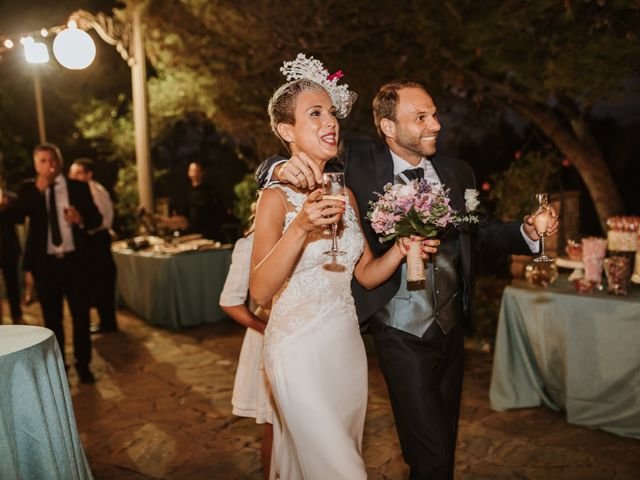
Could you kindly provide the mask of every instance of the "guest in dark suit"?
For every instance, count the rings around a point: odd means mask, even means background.
[[[9,219],[2,216],[0,219],[0,268],[2,268],[2,273],[5,286],[6,294],[10,307],[10,313],[14,324],[23,324],[20,293],[18,267],[18,262],[21,252],[15,228],[15,223]],[[15,198],[14,194],[4,191],[2,195],[9,197],[7,199]]]
[[[382,373],[386,380],[404,459],[410,467],[410,479],[452,479],[454,474],[454,459],[463,376],[463,323],[469,317],[472,286],[477,251],[492,255],[503,253],[530,254],[537,249],[538,238],[530,218],[524,222],[501,223],[484,217],[478,225],[464,225],[444,236],[437,246],[438,250],[427,264],[427,279],[422,289],[408,289],[406,278],[406,264],[402,265],[387,282],[372,290],[366,290],[353,281],[352,288],[360,322],[370,322]],[[461,212],[466,212],[465,191],[476,187],[474,175],[470,166],[462,161],[436,157],[436,141],[441,127],[433,100],[422,85],[412,82],[395,82],[382,86],[373,102],[374,120],[383,142],[359,140],[348,142],[342,157],[345,167],[347,185],[356,195],[361,218],[366,218],[370,200],[376,200],[375,192],[382,192],[384,185],[421,177],[449,188],[452,206]],[[276,168],[274,174],[276,179],[304,187],[319,183],[321,177],[312,164],[296,157]],[[364,234],[375,256],[382,255],[390,246],[380,243],[369,222],[363,221]],[[271,165],[264,165],[257,176],[264,182],[269,174]],[[557,219],[554,211],[550,233],[557,232]]]
[[[91,289],[91,306],[95,306],[98,312],[100,320],[99,326],[91,327],[91,333],[105,333],[117,331],[115,300],[116,296],[116,275],[117,271],[111,250],[111,228],[114,214],[112,201],[108,192],[101,184],[94,180],[95,170],[93,160],[86,158],[75,159],[70,168],[68,178],[88,183],[93,200],[101,214],[103,220],[100,226],[87,232],[87,246],[90,258],[89,262]]]
[[[58,147],[52,144],[42,144],[35,147],[33,154],[37,178],[32,182],[25,183],[16,200],[5,208],[4,215],[15,221],[20,221],[29,216],[29,229],[26,241],[24,265],[32,272],[46,327],[54,331],[63,355],[65,343],[63,325],[63,297],[67,299],[73,322],[73,338],[76,367],[81,383],[93,383],[95,379],[90,369],[91,353],[91,343],[89,331],[89,303],[88,258],[86,246],[86,231],[99,227],[102,219],[86,183],[66,179],[62,173],[63,160]]]

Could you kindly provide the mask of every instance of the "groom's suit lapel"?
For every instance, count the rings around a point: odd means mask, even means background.
[[[466,209],[464,197],[464,191],[457,178],[455,172],[450,163],[445,160],[436,157],[431,160],[432,164],[444,187],[449,188],[449,193],[452,208],[462,213],[466,213]],[[459,238],[463,269],[463,277],[466,284],[469,285],[471,273],[471,240],[469,236],[469,226],[463,223],[459,228]],[[468,306],[468,298],[462,301]]]
[[[449,194],[451,201],[451,206],[456,210],[460,212],[465,212],[464,193],[451,166],[448,162],[437,157],[435,157],[430,160],[444,187],[450,189]]]
[[[393,162],[389,148],[383,143],[375,152],[375,162],[374,162],[376,174],[376,188],[379,193],[383,193],[384,186],[388,183],[393,183],[394,179],[393,170],[394,167]]]

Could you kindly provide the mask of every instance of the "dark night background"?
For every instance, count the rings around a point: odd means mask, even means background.
[[[97,98],[123,106],[131,97],[130,70],[114,48],[102,41],[95,32],[90,31],[97,47],[96,60],[84,71],[69,71],[58,65],[54,58],[42,66],[33,66],[24,61],[21,47],[5,52],[0,60],[0,133],[3,139],[3,174],[9,187],[20,179],[32,174],[30,151],[38,139],[31,69],[40,68],[48,140],[59,144],[68,163],[74,158],[86,156],[96,159],[99,180],[112,191],[124,159],[116,159],[94,142],[88,141],[74,124],[78,105]],[[470,101],[434,87],[436,103],[441,111],[443,131],[438,152],[468,160],[473,166],[480,184],[492,180],[492,175],[507,168],[516,157],[530,150],[550,148],[550,141],[520,116],[508,108],[498,112],[487,106],[475,109],[469,106]],[[154,186],[155,197],[177,194],[189,161],[198,160],[205,162],[210,178],[228,210],[232,207],[234,199],[232,188],[260,159],[255,151],[235,142],[201,114],[193,112],[173,121],[151,148],[154,169],[167,169],[171,173]],[[640,122],[640,97],[627,97],[600,103],[593,108],[591,122],[594,134],[604,153],[622,197],[626,214],[640,214],[640,203],[637,198],[640,174],[640,138],[637,133]],[[29,0],[17,2],[3,0],[0,4],[0,36],[12,36],[64,24],[70,12],[79,9],[108,13],[120,3],[94,0],[48,2]],[[557,189],[577,189],[582,191],[581,231],[586,234],[601,234],[589,196],[576,171],[565,162],[554,184]],[[345,123],[345,132],[374,135],[372,124],[364,125],[358,111],[366,108],[371,99],[362,95],[350,120]],[[148,61],[148,76],[153,78],[156,72]],[[44,41],[51,45],[53,35]]]

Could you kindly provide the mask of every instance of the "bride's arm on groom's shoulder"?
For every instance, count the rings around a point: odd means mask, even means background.
[[[254,242],[251,265],[250,292],[255,301],[261,306],[267,304],[280,289],[293,270],[309,233],[316,229],[338,221],[344,211],[344,202],[333,200],[322,200],[322,190],[316,190],[309,195],[298,213],[284,233],[283,232],[286,213],[286,195],[280,189],[265,189],[261,195],[256,212]]]

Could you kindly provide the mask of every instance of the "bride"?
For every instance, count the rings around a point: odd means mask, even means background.
[[[382,257],[374,258],[362,234],[354,195],[348,190],[348,203],[322,198],[322,190],[308,191],[282,185],[277,185],[263,191],[257,210],[250,287],[252,297],[261,305],[273,300],[271,315],[265,334],[264,361],[277,409],[274,421],[274,438],[271,478],[284,480],[311,479],[354,480],[367,478],[361,447],[367,398],[367,363],[350,288],[352,275],[366,288],[373,288],[385,281],[396,269],[406,254],[406,247],[400,240]],[[344,118],[356,97],[335,79],[327,79],[327,72],[319,61],[300,54],[294,62],[286,62],[282,70],[291,81],[278,88],[268,104],[272,130],[298,158],[306,162],[315,162],[322,171],[326,162],[337,155],[339,132],[337,117]],[[341,221],[339,248],[347,253],[334,262],[325,254],[330,241],[324,231],[330,224]]]

